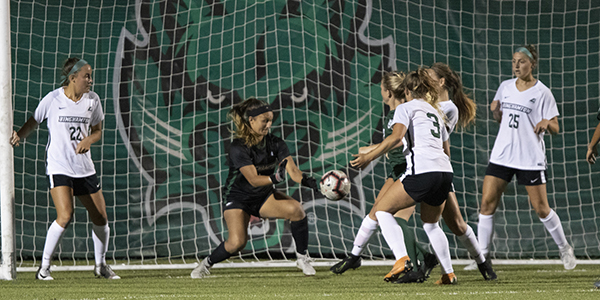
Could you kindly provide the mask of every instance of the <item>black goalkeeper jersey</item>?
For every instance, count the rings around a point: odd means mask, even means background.
[[[254,187],[248,182],[244,175],[240,172],[240,168],[250,165],[254,165],[258,174],[268,176],[274,173],[280,161],[289,156],[289,149],[282,139],[269,133],[263,139],[259,144],[251,147],[245,146],[243,139],[234,139],[230,147],[228,164],[229,166],[229,173],[225,183],[224,192],[224,202],[235,201],[249,202],[262,200],[274,191],[274,186],[270,185]]]

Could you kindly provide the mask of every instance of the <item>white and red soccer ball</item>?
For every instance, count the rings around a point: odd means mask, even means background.
[[[350,193],[351,185],[349,180],[347,176],[344,172],[337,170],[329,171],[323,175],[320,181],[320,186],[321,192],[327,199],[335,201],[339,200],[343,198]]]

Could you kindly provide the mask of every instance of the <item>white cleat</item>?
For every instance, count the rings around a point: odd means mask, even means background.
[[[299,269],[301,269],[306,276],[313,276],[317,273],[311,264],[311,262],[314,260],[309,257],[308,253],[303,255],[296,252],[297,259],[296,264]]]
[[[206,257],[191,273],[191,278],[196,279],[204,278],[205,277],[211,274],[209,270],[211,266],[208,262],[208,257]]]
[[[569,245],[568,245],[562,249],[560,249],[560,256],[566,270],[571,270],[575,268],[577,264],[576,261],[573,248]]]
[[[38,280],[53,280],[53,277],[49,274],[51,273],[50,268],[49,266],[45,267],[40,266],[36,274],[35,278]]]
[[[464,270],[468,271],[477,270],[478,268],[477,262],[473,261],[471,263],[464,267]]]
[[[103,265],[95,266],[94,271],[95,276],[99,278],[113,279],[114,280],[121,279],[121,277],[115,274],[115,273],[111,268],[110,266],[106,264],[101,264]]]

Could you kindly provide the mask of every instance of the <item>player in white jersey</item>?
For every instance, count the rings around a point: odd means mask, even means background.
[[[427,234],[438,259],[446,274],[451,274],[452,283],[456,282],[452,267],[447,237],[438,225],[434,225],[438,221],[452,184],[452,167],[447,153],[449,152],[448,135],[438,101],[438,89],[425,68],[408,74],[404,81],[407,102],[398,106],[393,119],[393,132],[376,148],[365,154],[356,154],[351,166],[363,169],[373,160],[387,152],[405,138],[407,170],[402,179],[395,182],[376,204],[376,216],[385,239],[397,260],[392,269],[383,279],[387,281],[395,281],[412,269],[412,264],[407,254],[402,230],[392,215],[402,209],[421,203],[421,217],[424,229]]]
[[[596,157],[598,154],[597,145],[600,141],[600,123],[599,122],[595,129],[594,133],[589,143],[587,148],[586,159],[589,163],[593,165],[596,161]],[[596,281],[594,285],[595,288],[600,289],[600,281]],[[600,121],[600,108],[598,111],[597,118]]]
[[[462,82],[459,76],[447,65],[443,63],[434,63],[428,70],[429,75],[438,83],[439,103],[445,116],[445,125],[449,135],[452,133],[457,124],[462,128],[466,127],[474,121],[476,113],[476,104],[464,93]],[[449,229],[454,233],[475,260],[475,268],[478,268],[485,280],[495,280],[497,277],[491,265],[482,254],[475,234],[471,227],[465,222],[460,212],[457,198],[453,187],[443,208],[442,216]],[[451,279],[443,276],[442,281]],[[450,100],[450,92],[453,100]]]
[[[590,164],[594,164],[596,161],[596,156],[598,155],[597,144],[599,143],[600,139],[600,123],[599,122],[590,141],[587,148],[586,159]],[[599,109],[598,113],[597,118],[600,122],[600,109]]]
[[[94,272],[96,276],[111,279],[120,279],[106,263],[105,256],[108,249],[110,230],[108,225],[105,202],[89,151],[92,144],[101,139],[103,114],[102,107],[98,95],[90,90],[92,83],[92,68],[84,59],[68,58],[63,66],[61,87],[47,94],[40,102],[34,113],[21,128],[18,132],[13,132],[10,142],[15,147],[46,119],[49,135],[46,151],[46,175],[48,176],[50,192],[57,212],[57,217],[48,230],[44,247],[41,265],[36,274],[36,280],[54,280],[50,273],[50,261],[61,238],[72,217],[73,211],[73,196],[77,196],[86,208],[93,223],[92,234],[94,243],[95,263]]]
[[[351,252],[347,257],[334,265],[329,269],[336,274],[341,274],[350,269],[355,269],[361,266],[361,259],[360,255],[370,238],[377,231],[378,223],[375,214],[375,208],[377,203],[387,191],[406,171],[406,161],[403,151],[403,144],[399,143],[395,148],[386,153],[387,166],[391,170],[379,192],[370,211],[364,218],[354,240]],[[434,254],[430,253],[417,242],[413,230],[409,229],[408,221],[414,215],[415,205],[396,212],[395,216],[404,233],[404,242],[410,259],[416,266],[410,274],[411,282],[423,282],[428,278],[431,271],[437,264],[437,259]],[[389,111],[383,121],[383,137],[390,135],[393,130],[393,120],[395,109],[405,101],[405,94],[403,84],[405,74],[401,72],[384,72],[381,83],[381,94],[384,104],[389,107]],[[359,153],[366,153],[376,148],[380,144],[373,144],[359,149]],[[401,278],[408,279],[407,275]]]
[[[491,106],[494,117],[501,124],[493,148],[483,184],[481,205],[478,226],[478,237],[483,254],[488,256],[494,231],[494,221],[493,217],[504,190],[515,174],[519,185],[525,185],[531,205],[559,248],[564,267],[569,270],[575,268],[576,264],[573,248],[567,242],[559,216],[549,207],[546,191],[546,163],[544,137],[546,132],[553,134],[559,133],[558,112],[555,100],[550,90],[541,82],[535,78],[532,73],[537,64],[537,52],[533,46],[518,47],[513,54],[512,69],[517,78],[503,81],[497,91]]]

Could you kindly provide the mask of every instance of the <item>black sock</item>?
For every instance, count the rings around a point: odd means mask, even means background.
[[[227,259],[231,256],[231,254],[225,250],[224,242],[223,242],[209,255],[208,260],[208,262],[211,266]]]
[[[295,221],[291,222],[291,233],[296,245],[296,251],[300,254],[304,255],[307,253],[309,236],[308,229],[308,221],[306,216],[305,218],[299,221]]]

